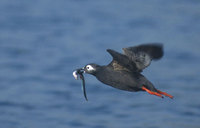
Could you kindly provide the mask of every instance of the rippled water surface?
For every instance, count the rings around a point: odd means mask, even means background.
[[[128,0],[124,1],[116,0],[101,0],[97,1],[89,0],[62,0],[58,1],[52,0],[23,0],[17,1],[1,0],[0,3],[0,124],[1,128],[200,128],[200,78],[200,50],[200,2],[197,0],[175,0],[171,1],[153,0],[146,1],[136,0]],[[105,85],[96,80],[93,76],[85,75],[87,88],[88,102],[85,101],[81,89],[81,81],[77,81],[73,78],[72,73],[74,69],[82,67],[86,64],[93,62],[103,65],[107,64],[111,61],[111,57],[106,51],[107,47],[113,49],[120,51],[122,47],[132,46],[150,42],[162,42],[165,47],[165,54],[162,60],[153,63],[142,73],[153,82],[156,87],[173,95],[176,97],[172,100],[168,98],[161,99],[143,92],[132,93],[118,90]]]

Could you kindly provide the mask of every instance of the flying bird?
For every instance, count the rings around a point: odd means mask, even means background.
[[[73,72],[74,76],[77,80],[79,75],[82,80],[84,95],[87,101],[87,98],[85,88],[85,82],[83,74],[84,73],[90,74],[94,76],[100,81],[105,84],[121,90],[129,91],[134,92],[140,91],[144,91],[152,95],[155,95],[159,97],[163,98],[163,95],[168,97],[172,99],[174,97],[173,96],[165,92],[161,91],[154,87],[154,86],[145,76],[141,74],[144,69],[150,65],[152,60],[159,60],[163,55],[163,45],[159,43],[153,43],[149,44],[144,44],[132,47],[125,48],[121,48],[123,49],[123,54],[122,54],[111,49],[107,49],[107,52],[112,56],[113,60],[107,65],[102,66],[97,64],[92,63],[88,64],[82,68],[78,69]]]

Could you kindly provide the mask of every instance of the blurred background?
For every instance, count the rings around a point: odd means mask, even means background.
[[[111,0],[61,0],[57,1],[53,0],[0,0],[0,124],[1,128],[123,128],[200,128],[200,87],[199,83],[200,69],[200,0],[194,0]],[[157,88],[174,96],[173,100],[166,98],[162,99],[143,92],[132,93],[115,89],[101,83],[95,77],[85,74],[87,93],[89,101],[85,101],[81,88],[81,81],[76,81],[71,74],[74,70],[92,62],[104,65],[108,64],[112,58],[106,51],[107,47],[122,52],[121,48],[151,42],[160,42],[164,44],[165,56],[159,61],[153,62],[143,73]]]

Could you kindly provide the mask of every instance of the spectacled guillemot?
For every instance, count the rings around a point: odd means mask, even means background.
[[[122,54],[110,49],[107,49],[107,52],[109,52],[113,58],[113,59],[110,64],[106,65],[107,66],[102,66],[92,63],[88,64],[84,67],[73,72],[74,77],[77,78],[78,74],[83,81],[83,87],[84,95],[87,101],[87,97],[85,91],[85,83],[83,75],[83,73],[87,73],[93,75],[100,81],[105,84],[109,85],[115,88],[127,91],[133,91],[131,92],[141,91],[145,91],[149,93],[150,94],[158,96],[162,98],[163,98],[163,95],[169,97],[169,98],[173,98],[173,96],[164,92],[161,91],[155,88],[153,84],[144,76],[141,73],[145,68],[149,66],[152,60],[157,60],[163,57],[163,45],[159,43],[154,43],[150,44],[144,44],[132,47],[124,48],[123,49],[124,54]]]

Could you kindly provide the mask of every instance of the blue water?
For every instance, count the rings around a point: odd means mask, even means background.
[[[200,1],[196,0],[175,0],[171,1],[157,0],[150,0],[146,1],[138,0],[101,0],[97,1],[91,0],[25,0],[16,1],[0,0],[0,127],[3,128],[200,128],[200,65]],[[173,100],[166,98],[162,99],[143,92],[132,93],[115,89],[105,85],[96,80],[93,76],[85,75],[87,92],[89,102],[85,101],[81,88],[81,81],[77,81],[73,78],[72,73],[74,69],[82,67],[88,63],[94,62],[103,65],[107,64],[111,61],[111,57],[105,50],[109,48],[119,51],[124,47],[132,46],[150,42],[162,42],[165,47],[165,54],[162,60],[153,63],[142,73],[158,88],[171,94],[175,97]]]

